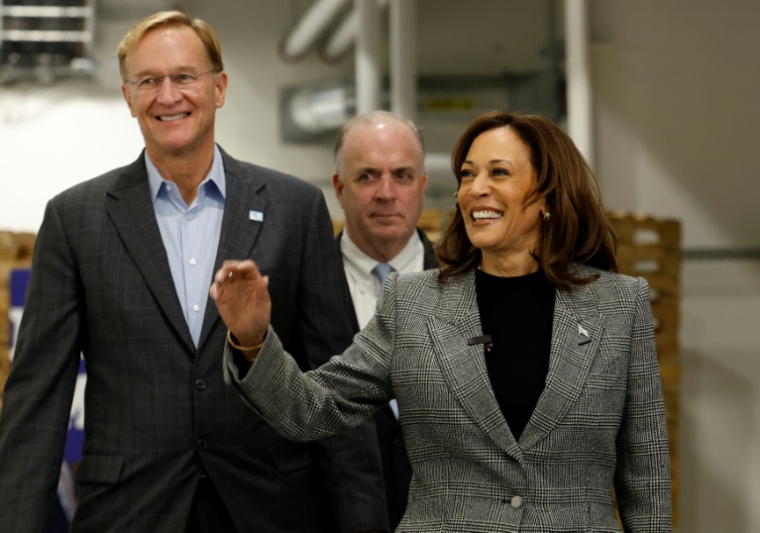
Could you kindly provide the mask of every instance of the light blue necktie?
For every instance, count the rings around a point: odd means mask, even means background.
[[[388,275],[394,270],[392,266],[386,263],[378,263],[372,270],[372,274],[379,279],[381,287],[380,288],[380,293],[382,293],[383,288]]]
[[[382,293],[387,276],[393,271],[394,271],[393,267],[386,263],[378,263],[372,270],[372,274],[378,278],[380,282],[380,295]],[[393,412],[396,419],[399,420],[399,412],[396,400],[392,398],[389,402],[389,405]]]

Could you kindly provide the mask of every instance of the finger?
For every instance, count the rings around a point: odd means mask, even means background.
[[[231,260],[225,260],[220,268],[215,275],[214,279],[219,282],[232,281],[236,279],[246,279],[250,278],[257,279],[261,276],[257,266],[253,261],[248,259],[243,261]]]

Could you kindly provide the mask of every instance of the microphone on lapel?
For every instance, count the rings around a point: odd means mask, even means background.
[[[484,345],[486,352],[491,352],[493,344],[492,343],[492,339],[490,335],[482,335],[484,336],[473,337],[468,340],[468,346],[472,346],[482,344]]]

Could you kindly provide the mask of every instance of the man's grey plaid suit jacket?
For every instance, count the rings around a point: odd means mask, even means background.
[[[620,532],[613,507],[612,489],[614,485],[626,531],[656,533],[671,531],[670,475],[666,426],[647,283],[642,279],[589,270],[601,274],[598,280],[586,286],[557,291],[548,377],[544,391],[528,424],[516,443],[496,402],[486,369],[482,345],[468,346],[468,339],[482,335],[472,271],[441,286],[434,271],[389,277],[375,317],[355,339],[350,349],[317,370],[302,375],[289,357],[283,357],[274,327],[250,372],[241,379],[226,350],[226,377],[280,433],[297,440],[318,439],[363,422],[391,396],[397,397],[409,457],[414,472],[407,511],[397,532]]]
[[[296,444],[283,438],[247,409],[235,393],[224,386],[220,367],[226,331],[213,302],[208,300],[198,348],[194,346],[179,303],[150,196],[143,156],[132,164],[63,192],[49,203],[37,241],[28,296],[13,368],[6,388],[0,430],[0,532],[48,531],[81,350],[85,357],[88,375],[83,459],[78,469],[79,503],[73,531],[183,532],[199,475],[204,468],[212,478],[239,530],[277,533],[359,530],[385,523],[380,464],[371,425],[356,434],[317,446]],[[275,324],[302,368],[316,367],[351,342],[343,275],[322,193],[315,187],[290,176],[238,161],[223,153],[227,195],[215,270],[223,259],[253,258],[270,278]]]

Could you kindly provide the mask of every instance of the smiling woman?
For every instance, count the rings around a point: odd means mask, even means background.
[[[647,281],[615,274],[614,237],[601,204],[594,175],[567,134],[545,117],[494,112],[477,118],[460,138],[451,157],[459,186],[456,211],[436,249],[443,266],[440,271],[389,275],[374,317],[356,337],[350,348],[315,371],[303,374],[269,325],[270,304],[266,280],[252,261],[226,263],[216,275],[211,294],[232,335],[250,348],[240,353],[228,343],[224,363],[227,381],[280,433],[294,440],[316,440],[358,425],[395,397],[413,474],[406,512],[397,530],[433,533],[454,531],[551,533],[573,531],[621,532],[613,501],[613,487],[626,532],[665,533],[672,530],[667,433]]]
[[[580,276],[573,264],[584,264],[613,272],[617,270],[614,254],[615,237],[602,205],[597,181],[591,169],[567,134],[545,117],[493,112],[482,115],[473,121],[457,142],[452,155],[452,167],[459,185],[457,205],[437,247],[439,258],[442,262],[441,279],[464,272],[477,265],[487,272],[499,275],[525,274],[541,268],[552,282],[560,287],[590,283],[595,277]]]

